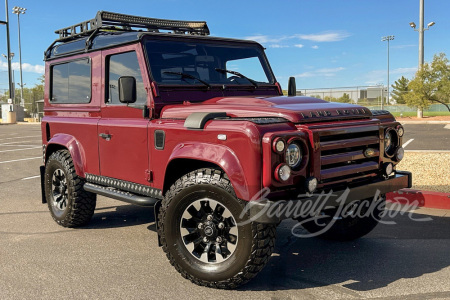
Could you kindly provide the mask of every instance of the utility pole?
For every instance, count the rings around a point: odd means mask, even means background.
[[[21,44],[20,25],[20,14],[25,14],[26,8],[19,7],[15,6],[13,9],[13,13],[16,14],[17,14],[18,20],[18,36],[19,50],[19,54],[20,74],[20,85],[21,91],[20,89],[21,94],[21,98],[20,103],[21,106],[24,106],[23,92],[23,88],[24,84],[23,85],[22,70],[22,63],[21,48]]]
[[[389,46],[389,42],[392,40],[394,40],[394,36],[392,35],[388,35],[390,36],[386,36],[382,37],[381,41],[387,41],[387,104],[389,104],[390,95],[390,91],[389,72],[389,66],[390,58],[389,51],[390,47]]]
[[[9,96],[12,100],[14,94],[13,91],[14,91],[14,87],[12,81],[12,77],[11,56],[10,42],[9,27],[9,21],[8,4],[8,0],[5,0],[5,11],[6,17],[5,21],[0,21],[0,24],[2,24],[6,25],[7,46],[7,56],[8,72],[9,92]]]
[[[413,22],[410,23],[410,25],[413,29],[414,30],[419,32],[419,60],[418,69],[420,70],[422,67],[424,63],[424,31],[428,30],[431,26],[435,25],[435,22],[431,22],[427,24],[427,28],[424,28],[424,0],[419,0],[420,1],[419,16],[419,27],[420,28],[416,29],[416,24]],[[423,110],[422,108],[418,108],[417,115],[418,118],[423,118]]]

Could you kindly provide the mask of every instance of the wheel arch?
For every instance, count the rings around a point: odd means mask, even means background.
[[[73,136],[66,134],[55,134],[49,141],[45,149],[45,162],[47,162],[51,154],[59,150],[68,150],[71,156],[77,175],[84,178],[85,176],[84,169],[84,165],[85,157],[83,149],[79,142]]]
[[[241,165],[238,159],[232,150],[225,146],[199,143],[199,144],[181,145],[177,146],[170,157],[166,170],[164,178],[163,195],[177,179],[186,174],[197,169],[204,168],[216,168],[222,171],[226,174],[232,185],[237,197],[245,200],[249,200],[249,192],[246,179]]]

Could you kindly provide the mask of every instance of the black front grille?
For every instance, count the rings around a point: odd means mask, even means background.
[[[334,130],[322,130],[318,131],[320,146],[320,156],[321,162],[320,177],[322,183],[328,183],[338,181],[343,179],[348,180],[354,178],[359,178],[373,174],[378,172],[379,166],[380,146],[380,131],[378,126],[360,126]],[[366,157],[365,152],[369,148],[374,149],[372,157]]]

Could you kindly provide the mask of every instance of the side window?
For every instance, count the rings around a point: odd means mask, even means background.
[[[54,65],[51,68],[51,97],[50,101],[57,104],[76,104],[89,103],[91,99],[91,66],[90,59],[83,59],[60,64]]]
[[[107,67],[108,65],[107,76],[108,74],[107,80],[106,103],[111,104],[122,104],[119,100],[118,91],[118,81],[120,77],[125,76],[133,76],[136,80],[137,97],[136,104],[145,104],[147,97],[137,57],[136,53],[135,51],[108,56],[107,61]]]

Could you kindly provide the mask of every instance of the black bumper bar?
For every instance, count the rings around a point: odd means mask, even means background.
[[[412,173],[403,171],[396,171],[395,175],[385,180],[381,179],[366,185],[347,188],[346,190],[330,191],[324,191],[318,194],[314,194],[309,197],[302,197],[298,199],[286,201],[285,200],[273,201],[265,199],[248,202],[247,207],[250,213],[251,220],[261,223],[279,223],[281,220],[298,216],[299,211],[304,204],[303,209],[310,205],[320,203],[320,207],[327,209],[334,208],[357,200],[372,199],[377,195],[381,196],[389,192],[396,191],[403,188],[410,188],[412,185]]]

